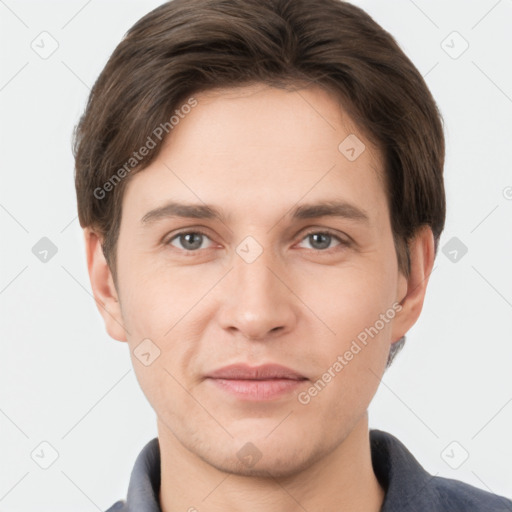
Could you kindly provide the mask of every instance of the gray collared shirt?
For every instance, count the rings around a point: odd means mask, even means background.
[[[457,480],[433,476],[426,472],[414,457],[398,439],[387,432],[371,429],[369,432],[373,467],[375,474],[387,494],[380,512],[512,512],[512,501],[507,498],[482,490]],[[107,512],[161,512],[158,498],[160,485],[160,455],[158,438],[153,438],[142,450],[138,456],[131,474],[126,500],[117,501]]]

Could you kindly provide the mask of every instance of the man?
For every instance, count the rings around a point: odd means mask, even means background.
[[[149,442],[135,462],[127,497],[108,509],[128,511],[381,511],[512,511],[512,501],[457,481],[429,476],[400,441],[384,431],[368,429],[368,408],[381,378],[419,316],[446,215],[443,178],[444,142],[441,116],[423,78],[389,35],[358,7],[336,0],[174,0],[157,8],[136,23],[116,49],[96,83],[75,135],[77,207],[84,232],[91,285],[110,337],[128,343],[137,379],[157,415],[158,437]]]

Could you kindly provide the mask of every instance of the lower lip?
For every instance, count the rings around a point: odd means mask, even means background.
[[[239,398],[248,400],[261,401],[274,399],[287,394],[295,390],[303,384],[306,380],[279,379],[259,380],[241,380],[213,378],[209,378],[216,386],[223,390],[235,395]]]

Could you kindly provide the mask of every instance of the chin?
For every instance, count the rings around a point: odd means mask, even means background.
[[[281,438],[277,435],[273,440],[265,439],[266,432],[246,442],[234,441],[232,448],[226,443],[218,443],[216,450],[210,450],[206,453],[196,453],[200,458],[210,465],[223,472],[234,475],[262,478],[282,478],[291,477],[303,471],[320,459],[328,452],[327,448],[316,448],[312,445],[304,446],[304,438],[298,439],[287,437]]]

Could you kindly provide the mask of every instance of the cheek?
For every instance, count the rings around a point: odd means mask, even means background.
[[[124,280],[124,291],[121,297],[123,316],[129,333],[128,340],[133,367],[140,385],[150,404],[158,410],[160,404],[171,396],[175,398],[183,391],[178,382],[184,382],[182,367],[188,367],[188,363],[193,356],[194,347],[198,347],[198,327],[189,325],[201,312],[199,305],[200,300],[208,290],[209,281],[191,280],[177,269],[172,271],[145,264],[154,269],[150,273],[137,270],[135,261],[128,278]]]
[[[320,381],[312,393],[317,392],[323,396],[316,400],[318,405],[331,403],[340,414],[347,414],[342,411],[343,407],[368,404],[376,390],[387,360],[391,338],[392,322],[396,315],[394,291],[397,283],[393,281],[395,273],[392,268],[384,269],[382,264],[338,269],[329,276],[321,290],[316,286],[309,295],[307,304],[318,315],[322,322],[318,322],[311,334],[315,339],[314,353],[310,354],[311,360],[315,360],[323,372],[320,376]]]
[[[320,268],[314,273],[302,278],[300,288],[306,304],[334,335],[332,338],[338,338],[340,343],[348,336],[355,336],[360,331],[374,324],[382,314],[392,307],[395,298],[396,282],[396,268],[384,268],[383,261],[367,262],[360,263],[338,267]]]
[[[392,322],[397,312],[393,307],[392,278],[379,270],[371,271],[366,267],[365,272],[352,268],[345,273],[340,271],[326,280],[321,294],[318,289],[309,296],[309,305],[330,329],[324,329],[319,321],[312,331],[316,342],[309,357],[321,369],[309,388],[297,399],[305,408],[304,412],[319,419],[319,423],[325,426],[326,430],[338,428],[337,425],[352,425],[368,407],[378,387],[388,356]],[[319,335],[321,328],[325,331],[323,335]]]
[[[156,340],[164,338],[183,317],[200,301],[202,296],[207,292],[210,281],[207,276],[198,277],[198,270],[174,268],[163,265],[161,261],[149,259],[145,261],[141,258],[133,258],[130,269],[125,265],[126,271],[122,277],[123,286],[122,297],[123,315],[132,338],[148,337]]]

